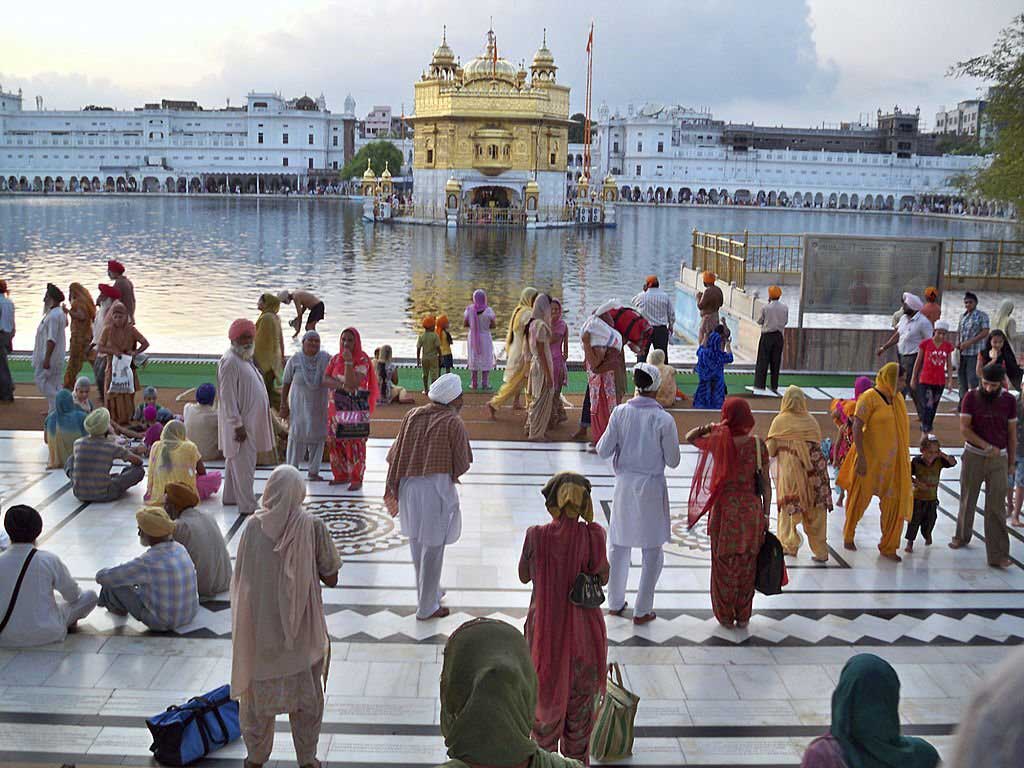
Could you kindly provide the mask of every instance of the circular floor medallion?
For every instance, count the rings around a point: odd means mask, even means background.
[[[305,509],[324,521],[342,557],[384,551],[404,545],[407,540],[401,534],[397,521],[390,516],[382,502],[352,499],[334,499],[308,503]]]

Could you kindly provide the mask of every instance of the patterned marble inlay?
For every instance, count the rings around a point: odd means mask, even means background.
[[[325,521],[342,558],[392,549],[404,545],[407,539],[401,535],[399,528],[382,502],[360,499],[333,499],[306,503],[306,510]]]

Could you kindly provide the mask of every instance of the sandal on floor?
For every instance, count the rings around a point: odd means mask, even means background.
[[[656,613],[652,611],[652,612],[642,616],[636,617],[635,615],[632,620],[635,625],[642,625],[648,623],[652,621],[656,618]]]
[[[628,602],[624,602],[620,609],[610,609],[607,611],[608,615],[617,616],[622,617],[628,607]]]

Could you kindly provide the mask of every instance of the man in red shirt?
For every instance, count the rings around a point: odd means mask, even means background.
[[[1009,541],[1006,522],[1006,501],[1008,478],[1008,456],[1016,456],[1016,428],[1017,414],[1016,401],[1002,386],[1005,368],[992,362],[983,369],[983,379],[978,387],[969,391],[961,403],[960,430],[965,442],[961,475],[961,498],[955,534],[948,546],[954,550],[968,545],[973,535],[973,523],[981,484],[985,484],[984,530],[988,565],[1005,569],[1012,565],[1009,555]]]

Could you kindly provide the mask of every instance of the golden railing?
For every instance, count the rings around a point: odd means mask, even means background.
[[[692,234],[692,268],[698,272],[712,271],[721,279],[740,288],[745,287],[746,268],[748,255],[747,232],[740,236],[705,233],[699,232],[695,229]]]
[[[693,230],[692,268],[699,271],[711,270],[728,282],[735,281],[738,287],[743,287],[747,273],[800,274],[802,267],[802,235],[789,233],[707,233]],[[1024,240],[947,238],[943,240],[945,255],[945,277],[947,282],[954,280],[996,281],[996,288],[1003,279],[1024,280]]]
[[[476,208],[469,207],[461,210],[460,221],[465,224],[470,225],[495,226],[526,226],[526,213],[522,210],[502,208],[492,208],[488,207]]]

